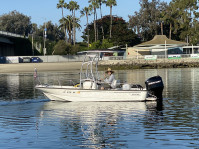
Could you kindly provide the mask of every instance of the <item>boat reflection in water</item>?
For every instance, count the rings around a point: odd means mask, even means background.
[[[62,139],[65,139],[65,141],[73,146],[78,146],[92,148],[110,147],[115,148],[119,146],[125,146],[130,143],[126,141],[126,137],[139,132],[142,131],[143,126],[149,121],[153,121],[154,114],[157,114],[157,102],[62,102],[52,101],[45,104],[41,113],[42,118],[49,117],[55,121],[58,121]],[[129,141],[137,138],[128,138]]]

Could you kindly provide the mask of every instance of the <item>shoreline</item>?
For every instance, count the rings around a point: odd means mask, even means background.
[[[159,60],[115,60],[99,61],[99,62],[98,66],[99,70],[104,70],[104,68],[111,67],[112,69],[119,70],[123,70],[142,69],[152,69],[171,68],[186,68],[199,67],[199,59],[182,59],[168,60],[163,59]],[[80,70],[81,66],[82,66],[82,62],[61,62],[53,63],[55,62],[51,63],[22,63],[4,64],[0,64],[0,73],[25,73],[34,72],[34,69],[37,68],[37,71],[43,72],[56,71],[65,71]]]
[[[139,60],[117,60],[101,61],[100,60],[99,65],[102,69],[103,68],[111,67],[111,68],[116,70],[118,69],[122,70],[135,69],[154,69],[171,68],[188,68],[199,67],[199,59],[193,59],[184,58],[180,59],[167,59],[149,60],[143,60],[145,59]]]
[[[63,71],[76,70],[80,70],[81,64],[83,63],[79,62],[66,62],[62,63],[24,63],[8,64],[0,64],[0,73],[27,73],[34,72],[34,69],[37,68],[37,71],[43,72],[54,71]]]

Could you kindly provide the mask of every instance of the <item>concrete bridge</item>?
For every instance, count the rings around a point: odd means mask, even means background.
[[[0,56],[15,56],[15,46],[13,41],[12,40],[12,39],[17,38],[28,38],[21,35],[8,32],[2,31],[0,31]]]

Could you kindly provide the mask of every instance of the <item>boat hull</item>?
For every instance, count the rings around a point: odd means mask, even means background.
[[[101,90],[85,89],[81,89],[69,86],[46,86],[40,85],[35,87],[37,88],[35,89],[41,90],[48,98],[52,100],[67,101],[82,101],[91,102],[95,101],[100,102],[110,102],[115,101],[113,102],[130,101],[141,101],[152,100],[156,100],[156,98],[147,98],[147,90]]]

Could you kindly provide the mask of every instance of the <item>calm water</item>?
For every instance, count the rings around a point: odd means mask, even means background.
[[[155,149],[164,148],[199,148],[199,68],[184,69],[163,69],[157,70],[151,69],[147,70],[117,71],[115,74],[116,78],[130,82],[144,85],[144,81],[151,76],[158,75],[162,76],[165,85],[164,94],[163,105],[158,105],[154,102],[102,102],[104,103],[95,102],[91,103],[57,102],[50,101],[44,97],[42,93],[34,90],[34,83],[33,74],[0,74],[0,148],[11,149],[22,148],[29,149],[33,148],[41,149],[48,148],[52,149],[73,148],[111,148],[115,149],[126,148],[151,148]],[[70,79],[74,77],[74,83],[78,82],[79,75],[78,72],[42,73],[39,73],[40,82],[51,84],[71,84]]]

